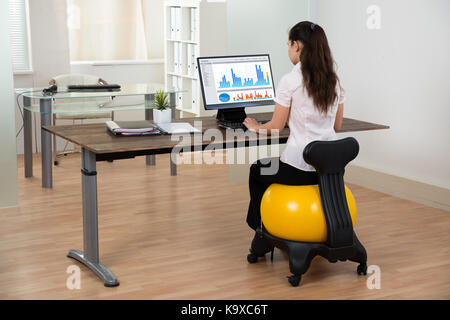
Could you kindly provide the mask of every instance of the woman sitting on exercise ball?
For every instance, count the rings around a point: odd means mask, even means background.
[[[283,76],[278,85],[275,110],[271,121],[265,124],[261,124],[254,119],[248,118],[243,122],[249,130],[257,131],[266,130],[267,134],[275,130],[283,130],[287,121],[290,129],[290,135],[281,157],[259,160],[251,166],[249,179],[250,201],[247,218],[248,225],[255,230],[261,225],[260,207],[262,198],[266,190],[271,184],[276,183],[287,185],[313,185],[318,183],[318,177],[314,168],[306,163],[303,158],[303,150],[310,142],[320,140],[337,140],[336,131],[341,128],[343,116],[343,105],[345,92],[341,86],[335,70],[332,56],[324,30],[318,25],[307,21],[303,21],[295,25],[289,32],[288,53],[291,62],[295,65],[291,72]],[[256,235],[254,241],[265,241]]]

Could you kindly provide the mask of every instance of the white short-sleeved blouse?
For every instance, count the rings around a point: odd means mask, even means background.
[[[336,84],[337,99],[326,115],[320,113],[314,105],[313,101],[309,96],[303,84],[303,77],[301,72],[300,63],[298,63],[291,72],[283,76],[278,85],[276,92],[275,102],[284,107],[291,108],[288,123],[290,130],[290,135],[287,142],[286,147],[281,156],[281,161],[304,171],[315,171],[315,169],[304,161],[303,156],[303,150],[310,142],[318,140],[325,141],[336,140],[337,138],[334,126],[338,105],[343,103],[345,99],[345,91],[339,82]]]

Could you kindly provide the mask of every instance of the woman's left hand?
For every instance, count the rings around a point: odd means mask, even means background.
[[[257,131],[261,125],[261,123],[260,123],[254,119],[250,118],[246,118],[243,123],[249,130],[253,131]]]

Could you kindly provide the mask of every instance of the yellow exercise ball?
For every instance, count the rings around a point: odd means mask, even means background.
[[[272,184],[266,191],[262,199],[261,206],[261,218],[266,229],[271,235],[287,240],[305,242],[326,242],[327,238],[327,230],[326,219],[323,211],[319,189],[318,185],[296,186],[292,186],[277,184]],[[355,200],[349,188],[345,185],[345,190],[349,209],[353,226],[355,225],[357,213]]]

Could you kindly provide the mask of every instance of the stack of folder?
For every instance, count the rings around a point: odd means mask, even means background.
[[[171,123],[165,123],[155,124],[148,121],[145,120],[141,121],[107,121],[106,125],[109,131],[118,136],[150,135],[167,134],[180,134],[199,133],[203,132],[188,123],[179,122]]]

